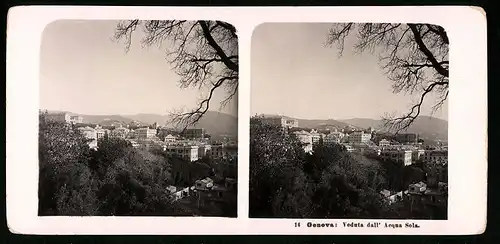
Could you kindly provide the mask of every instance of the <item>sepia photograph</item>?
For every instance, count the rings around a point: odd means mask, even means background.
[[[481,8],[464,6],[308,7],[242,8],[230,7],[52,6],[21,6],[9,9],[6,39],[6,215],[9,232],[20,235],[292,235],[475,235],[485,232],[487,216],[487,20]]]
[[[445,29],[437,25],[422,23],[265,23],[257,26],[252,35],[251,70],[250,169],[249,218],[368,219],[419,219],[446,220],[448,211],[448,145],[449,39]]]
[[[237,217],[238,118],[238,43],[235,26],[221,21],[153,20],[88,20],[58,20],[47,25],[43,32],[40,58],[39,165],[38,216],[198,216]]]

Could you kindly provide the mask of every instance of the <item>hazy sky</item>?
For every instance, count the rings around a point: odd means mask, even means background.
[[[173,109],[192,109],[207,91],[200,92],[196,89],[180,89],[177,82],[179,79],[165,59],[165,48],[160,49],[156,46],[143,49],[139,42],[142,36],[142,30],[138,27],[134,35],[130,51],[126,54],[123,42],[117,43],[112,40],[117,21],[94,21],[63,20],[49,24],[44,31],[42,39],[41,54],[40,105],[41,109],[69,111],[84,114],[125,114],[148,113],[166,114]],[[215,93],[211,105],[211,110],[219,110],[221,101],[225,98],[226,94],[222,90]],[[237,96],[221,111],[237,116]]]
[[[387,112],[407,112],[416,97],[411,97],[400,94],[393,94],[390,82],[379,67],[377,57],[368,53],[360,55],[354,54],[352,48],[355,38],[350,38],[345,45],[344,54],[340,59],[336,47],[324,47],[331,24],[300,23],[278,24],[264,24],[257,27],[252,35],[251,66],[251,114],[279,114],[298,118],[321,119],[334,119],[367,118],[379,119]],[[444,103],[441,110],[436,111],[433,116],[447,120],[448,104]],[[428,102],[424,104],[423,115],[429,115],[435,98],[430,96]]]

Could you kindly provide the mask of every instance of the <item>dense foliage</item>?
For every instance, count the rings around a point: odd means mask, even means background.
[[[306,218],[403,218],[409,215],[402,204],[388,204],[379,192],[384,189],[396,189],[400,191],[411,183],[415,183],[423,177],[421,170],[415,167],[397,167],[391,163],[383,164],[376,160],[370,159],[360,154],[349,153],[341,145],[325,145],[321,139],[315,147],[312,154],[306,154],[297,138],[280,127],[266,124],[257,118],[252,118],[250,124],[250,217]]]
[[[183,215],[182,210],[174,203],[169,200],[166,190],[170,178],[170,165],[165,157],[150,152],[134,149],[126,140],[105,137],[99,140],[99,150],[95,151],[88,148],[87,141],[79,131],[71,126],[64,123],[45,120],[41,114],[39,129],[39,164],[40,168],[39,189],[39,215]]]

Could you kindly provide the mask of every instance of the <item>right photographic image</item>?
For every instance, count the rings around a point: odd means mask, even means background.
[[[449,75],[449,40],[446,30],[440,26],[426,23],[265,23],[256,27],[252,35],[251,54],[250,141],[249,218],[361,219],[419,219],[448,220],[448,109]]]

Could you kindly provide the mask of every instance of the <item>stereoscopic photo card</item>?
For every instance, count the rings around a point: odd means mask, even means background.
[[[130,7],[25,6],[9,10],[7,42],[7,217],[10,231],[23,234],[206,234],[369,235],[457,235],[482,233],[486,227],[487,176],[486,17],[482,9],[473,7],[276,7],[272,8]]]

